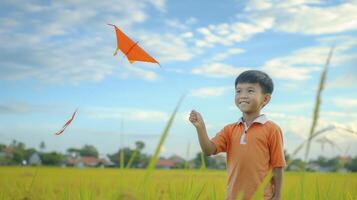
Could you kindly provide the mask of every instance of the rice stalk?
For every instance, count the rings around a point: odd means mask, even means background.
[[[121,148],[120,154],[119,157],[120,155],[119,161],[120,159],[120,169],[124,169],[124,162],[125,162],[124,158],[125,160],[124,155],[124,144],[123,146],[124,141],[122,140],[124,140],[123,136],[124,138],[123,133],[124,135],[123,131],[124,133],[123,129],[124,131],[123,125],[124,127],[123,122],[123,117],[121,117],[121,132],[120,136]]]
[[[126,166],[126,168],[130,168],[131,166],[131,165],[135,159],[139,151],[140,150],[136,148],[132,155],[131,156]]]
[[[186,154],[186,158],[185,162],[184,169],[190,169],[189,162],[189,158],[190,146],[190,142],[188,142]]]
[[[314,108],[312,124],[310,130],[305,153],[305,162],[307,161],[311,143],[311,138],[313,135],[315,131],[316,126],[319,118],[319,113],[321,101],[321,94],[325,86],[326,78],[329,65],[333,54],[334,48],[335,47],[332,47],[327,58],[325,66],[323,71],[320,77],[320,80],[316,96],[315,104]]]
[[[271,169],[263,180],[261,184],[258,187],[258,188],[254,194],[252,198],[254,200],[259,200],[263,199],[264,194],[264,190],[269,182],[271,181],[273,174],[272,176],[272,171]]]
[[[200,153],[201,159],[201,163],[200,170],[205,170],[206,169],[206,165],[204,156],[205,156],[203,152]]]
[[[162,134],[161,135],[159,142],[154,153],[149,162],[148,166],[147,166],[145,175],[144,182],[146,182],[148,177],[151,175],[155,167],[156,163],[158,159],[159,154],[163,144],[169,132],[174,120],[177,113],[185,96],[186,95],[182,95],[182,96],[179,100],[173,112],[170,117]]]

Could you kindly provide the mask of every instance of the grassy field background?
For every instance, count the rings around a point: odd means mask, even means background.
[[[21,167],[0,167],[0,199],[114,199],[207,199],[224,199],[226,184],[226,172],[215,170],[155,170],[145,185],[144,183],[145,170],[139,169],[111,169],[89,168],[80,169],[76,168]],[[312,173],[286,172],[283,188],[282,199],[357,199],[357,173]]]

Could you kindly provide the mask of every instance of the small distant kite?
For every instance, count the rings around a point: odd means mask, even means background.
[[[152,57],[137,44],[139,43],[133,41],[116,26],[112,24],[107,24],[114,27],[116,32],[117,44],[117,48],[115,52],[114,51],[114,56],[117,54],[118,50],[122,51],[125,55],[130,63],[132,63],[136,61],[146,62],[157,63],[161,68],[161,66],[158,61],[157,61]]]
[[[76,109],[72,116],[65,124],[62,128],[61,130],[56,133],[55,134],[55,135],[59,135],[63,133],[68,125],[71,123],[75,116],[78,110],[79,109]]]

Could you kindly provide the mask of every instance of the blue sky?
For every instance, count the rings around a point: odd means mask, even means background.
[[[214,136],[224,125],[235,121],[242,115],[234,104],[234,81],[237,75],[246,69],[257,69],[265,71],[273,78],[275,85],[272,101],[263,111],[271,119],[280,125],[284,133],[285,148],[290,153],[307,137],[320,74],[332,45],[336,47],[328,74],[326,87],[322,95],[322,102],[318,130],[330,126],[337,127],[318,138],[327,138],[338,146],[332,147],[326,143],[322,151],[321,143],[313,142],[311,156],[357,155],[357,136],[342,129],[357,131],[357,39],[357,1],[288,0],[281,3],[274,1],[202,1],[129,0],[111,1],[38,1],[26,2],[5,0],[0,2],[0,143],[8,144],[14,139],[24,142],[28,147],[38,147],[41,141],[45,141],[48,150],[64,151],[70,147],[80,147],[86,144],[94,144],[102,154],[116,152],[122,143],[133,148],[135,141],[141,140],[146,143],[145,152],[152,154],[170,114],[182,93],[188,94],[184,101],[162,150],[164,156],[175,154],[185,157],[188,144],[190,145],[190,157],[200,150],[195,129],[187,120],[190,109],[195,109],[203,115],[210,137]],[[107,23],[115,24],[161,63],[162,68],[154,64],[138,63],[130,64],[122,54],[112,55],[116,47],[115,31]],[[64,134],[59,137],[54,135],[69,118],[77,107],[79,112]],[[123,131],[125,140],[120,141],[120,136]]]

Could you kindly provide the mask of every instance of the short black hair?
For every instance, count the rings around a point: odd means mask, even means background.
[[[236,87],[238,83],[258,83],[261,87],[264,93],[272,94],[273,92],[274,87],[272,79],[265,73],[261,71],[257,70],[248,70],[246,71],[245,71],[238,76],[235,81],[235,87]]]

